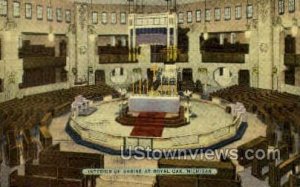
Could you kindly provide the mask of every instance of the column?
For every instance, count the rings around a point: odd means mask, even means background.
[[[66,64],[65,69],[68,73],[68,79],[69,85],[70,87],[74,86],[76,75],[75,76],[72,69],[74,68],[78,68],[76,66],[77,55],[76,51],[77,49],[75,31],[75,25],[70,25],[70,32],[67,33],[68,43],[67,45],[68,49]]]
[[[76,56],[77,56],[76,60],[76,64],[77,74],[75,78],[75,82],[83,82],[88,81],[87,73],[88,71],[88,60],[89,62],[88,55],[88,20],[88,8],[87,4],[83,3],[81,4],[76,4],[76,20],[78,20],[77,24],[76,25]]]
[[[258,2],[258,35],[259,41],[258,66],[258,70],[259,76],[258,74],[259,82],[258,80],[259,85],[258,86],[259,88],[268,89],[272,89],[273,85],[272,75],[273,59],[272,54],[273,56],[273,40],[272,15],[273,15],[271,11],[272,9],[272,1],[270,0],[261,0],[259,1]]]
[[[2,32],[2,59],[4,63],[5,68],[4,69],[4,90],[5,100],[9,100],[18,97],[22,97],[20,92],[19,91],[19,84],[22,83],[23,67],[23,63],[19,59],[18,55],[19,43],[19,35],[20,35],[13,26],[11,29],[9,25],[7,25],[7,30]]]

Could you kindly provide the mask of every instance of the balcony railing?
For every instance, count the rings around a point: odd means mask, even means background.
[[[101,64],[116,63],[134,63],[138,62],[137,57],[137,56],[140,52],[140,50],[139,48],[129,49],[128,47],[124,46],[98,46],[99,63]]]
[[[299,67],[300,65],[300,54],[285,54],[284,59],[284,63],[286,66],[290,66]]]
[[[23,60],[23,68],[26,69],[33,69],[49,67],[62,67],[66,66],[66,57],[24,57]]]
[[[177,54],[177,56],[176,60],[173,60],[169,58],[168,57],[166,53],[151,53],[151,62],[165,63],[172,62],[188,62],[189,58],[188,59],[188,54],[186,53],[181,54]]]
[[[137,63],[138,61],[133,55],[125,54],[102,54],[100,55],[99,56],[99,63],[101,64],[118,63]]]
[[[215,52],[202,52],[202,62],[205,63],[245,63],[245,54],[241,53],[233,53]]]

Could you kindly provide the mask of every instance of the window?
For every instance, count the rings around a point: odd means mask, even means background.
[[[106,24],[107,22],[107,13],[105,12],[103,12],[101,17],[102,19],[101,20],[102,24]]]
[[[235,9],[235,19],[238,19],[236,20],[241,19],[242,15],[241,11],[242,13],[242,7],[240,6],[236,6]]]
[[[65,19],[67,23],[70,23],[71,21],[71,9],[70,11],[69,9],[65,11]]]
[[[116,24],[117,22],[116,13],[111,13],[111,22],[112,24]]]
[[[48,21],[52,21],[53,19],[53,11],[51,7],[47,7],[47,19]]]
[[[121,13],[120,16],[120,23],[122,24],[126,24],[126,13]]]
[[[39,20],[43,20],[43,6],[39,5],[37,5],[37,19]]]
[[[98,12],[94,12],[96,11],[92,12],[92,23],[94,24],[98,24]]]
[[[192,23],[193,22],[192,11],[188,11],[187,14],[187,23]]]
[[[284,14],[285,9],[284,0],[279,0],[278,3],[278,12],[280,15]]]
[[[289,12],[295,12],[295,0],[289,0],[288,3],[289,3],[288,6]]]
[[[57,8],[56,10],[56,14],[57,20],[58,22],[62,22],[62,9],[61,8]]]
[[[247,6],[247,11],[246,9],[247,18],[252,18],[253,16],[253,6],[254,5],[250,4],[248,5]]]
[[[20,3],[18,2],[13,2],[13,17],[18,18],[20,17]]]
[[[30,3],[26,3],[25,6],[25,18],[30,19],[32,18],[32,5]]]
[[[209,22],[211,19],[211,13],[210,9],[206,9],[205,12],[205,21]]]
[[[7,0],[0,0],[0,16],[7,16],[8,5]]]
[[[224,16],[225,20],[230,20],[231,18],[231,8],[230,7],[226,7],[225,10],[225,15]]]
[[[214,14],[215,20],[216,21],[220,21],[221,17],[221,9],[219,8],[215,8],[215,13],[214,11],[215,16]]]
[[[182,12],[181,11],[178,15],[178,23],[184,23],[184,16]]]
[[[196,10],[196,22],[201,22],[201,10]]]

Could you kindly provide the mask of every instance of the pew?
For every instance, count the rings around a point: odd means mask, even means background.
[[[49,131],[47,126],[40,126],[39,131],[40,129],[40,140],[43,146],[43,148],[46,148],[52,145],[52,137]]]
[[[265,153],[267,153],[268,143],[266,138],[261,136],[259,137],[254,139],[237,147],[238,151],[238,161],[240,165],[245,166],[245,167],[250,166],[253,160],[250,160],[245,157],[248,156],[253,156],[254,153],[259,149],[261,149],[265,151]],[[248,154],[251,153],[252,155]],[[252,152],[249,151],[251,150]]]

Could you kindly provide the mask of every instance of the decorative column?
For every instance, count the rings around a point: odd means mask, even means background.
[[[189,42],[189,50],[188,52],[189,62],[192,66],[193,72],[193,78],[195,82],[197,78],[198,80],[198,75],[199,75],[197,70],[199,66],[202,59],[200,52],[199,45],[200,42],[198,41],[200,40],[199,37],[200,37],[199,32],[195,31],[198,29],[193,29],[195,30],[191,30],[188,34]]]
[[[272,1],[270,0],[259,0],[258,2],[257,0],[258,8],[258,25],[257,23],[258,31],[259,44],[258,63],[258,76],[259,82],[258,80],[259,85],[258,86],[259,88],[268,89],[272,89],[273,85],[273,76],[272,72],[273,64],[273,49],[272,51],[273,43],[273,38],[272,17],[273,15],[271,11],[272,9]]]
[[[87,47],[88,41],[88,5],[85,3],[77,3],[76,6],[76,20],[78,20],[77,24],[76,25],[76,63],[75,67],[76,69],[76,73],[75,82],[82,83],[88,81],[87,73],[88,67],[88,60],[89,62],[88,55],[88,45]]]
[[[89,39],[88,40],[88,60],[89,58],[87,70],[88,80],[88,84],[90,85],[94,85],[95,83],[95,79],[94,72],[97,62],[98,64],[97,56],[96,51],[97,53],[96,44],[97,35],[95,27],[93,25],[89,25],[88,28]]]
[[[281,91],[281,85],[284,85],[284,72],[285,68],[284,63],[284,52],[285,54],[284,47],[284,34],[282,25],[282,21],[280,17],[279,16],[273,18],[273,63],[272,71],[273,77],[273,89]]]
[[[68,78],[69,86],[72,87],[74,86],[76,75],[74,71],[76,69],[76,63],[75,63],[77,59],[76,58],[76,38],[75,33],[76,35],[76,25],[74,24],[70,24],[67,35],[68,41],[68,46],[67,44],[68,50],[66,64],[65,69],[68,73]]]
[[[23,64],[21,60],[20,61],[18,56],[19,50],[19,38],[20,34],[21,33],[17,32],[17,26],[15,22],[11,21],[7,21],[5,27],[4,31],[2,33],[2,59],[4,62],[4,90],[5,100],[9,100],[13,99],[17,97],[22,97],[22,95],[19,91],[19,84],[22,83],[23,69]]]

